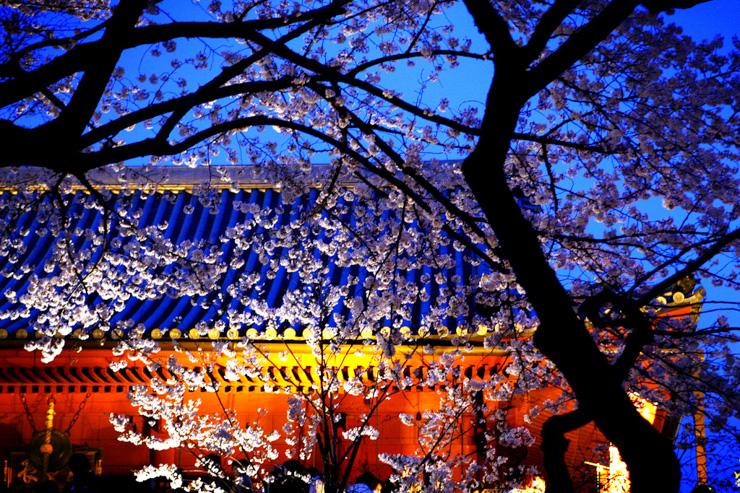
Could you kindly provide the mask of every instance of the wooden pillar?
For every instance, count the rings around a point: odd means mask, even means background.
[[[695,395],[697,406],[693,416],[694,422],[694,432],[696,459],[697,483],[701,485],[707,484],[708,480],[707,469],[706,444],[706,435],[703,396],[702,392],[696,390]]]

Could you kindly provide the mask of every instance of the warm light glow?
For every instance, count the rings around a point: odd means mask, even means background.
[[[608,483],[607,487],[604,491],[607,493],[628,493],[630,490],[630,485],[629,474],[626,465],[622,460],[616,446],[610,445],[609,450],[609,470]],[[655,420],[657,411],[657,406],[641,397],[635,393],[630,393],[630,398],[634,404],[640,415],[650,423],[653,424]]]
[[[544,480],[540,477],[536,475],[531,481],[529,485],[523,488],[510,490],[510,493],[544,493],[546,489],[546,485]]]
[[[608,485],[605,492],[610,493],[628,493],[630,490],[630,485],[629,474],[626,465],[621,459],[621,457],[616,447],[610,444],[609,451],[609,468]]]
[[[650,424],[654,424],[656,416],[657,410],[657,406],[654,404],[644,399],[635,393],[631,393],[630,398],[634,404],[636,408],[642,417],[647,420]]]

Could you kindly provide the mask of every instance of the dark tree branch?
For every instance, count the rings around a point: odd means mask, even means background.
[[[465,5],[472,17],[478,30],[483,34],[490,46],[494,54],[497,58],[514,56],[520,49],[512,37],[507,22],[490,2],[486,1],[472,0],[464,0]]]
[[[544,145],[550,145],[574,149],[579,151],[596,153],[606,155],[616,154],[622,152],[620,149],[613,149],[602,146],[576,142],[572,142],[554,138],[543,135],[537,135],[518,132],[514,132],[511,137],[515,140],[533,142]]]
[[[584,57],[615,30],[634,10],[638,3],[634,0],[612,0],[604,9],[586,24],[571,35],[557,50],[535,66],[529,73],[528,88],[527,92],[531,96],[537,93],[573,66],[576,62]]]
[[[658,296],[662,295],[679,281],[691,275],[717,255],[725,248],[740,238],[740,229],[737,229],[722,236],[710,247],[705,250],[696,258],[686,263],[683,267],[653,286],[645,292],[636,300],[638,304],[644,305],[650,302]],[[669,262],[657,267],[637,281],[633,290],[639,285],[641,281],[645,281],[664,268],[674,263],[689,250],[682,250],[678,255]]]
[[[291,76],[269,81],[258,81],[227,85],[222,87],[201,86],[198,90],[190,94],[159,103],[153,104],[124,115],[110,122],[91,130],[82,136],[80,142],[83,149],[112,136],[131,126],[170,112],[182,116],[198,105],[226,97],[252,94],[264,91],[277,91],[289,89],[294,86]],[[169,130],[161,132],[160,138],[166,138],[174,126],[180,119],[168,118]]]
[[[23,57],[37,50],[49,47],[63,48],[64,46],[76,43],[98,32],[106,27],[110,21],[110,18],[89,29],[80,32],[72,36],[61,38],[53,38],[44,40],[24,47],[18,51],[13,53],[10,61],[0,65],[0,74],[3,74],[6,66],[10,65],[17,66],[18,61]],[[12,73],[13,77],[18,74]]]
[[[66,136],[80,136],[89,123],[110,79],[112,73],[121,54],[125,48],[125,40],[129,31],[133,28],[149,3],[145,0],[123,0],[117,5],[100,41],[101,45],[105,47],[104,53],[96,60],[95,64],[88,67],[81,79],[69,102],[58,118],[49,124],[53,132],[60,132]]]
[[[578,6],[580,2],[576,0],[556,0],[552,5],[542,16],[537,24],[533,33],[528,42],[523,49],[524,55],[530,62],[534,62],[543,51],[554,32],[574,9]]]
[[[363,63],[359,64],[350,70],[346,72],[345,76],[354,77],[363,72],[379,65],[386,63],[403,60],[408,60],[416,58],[448,56],[451,57],[468,58],[476,60],[486,60],[486,55],[482,54],[471,53],[455,50],[441,49],[432,51],[426,55],[418,51],[407,52],[394,54],[376,58]]]
[[[678,9],[687,9],[709,1],[710,0],[643,0],[642,3],[651,13],[656,14],[669,10]]]
[[[328,81],[339,84],[343,84],[360,89],[408,112],[413,115],[467,134],[477,135],[476,130],[451,119],[434,114],[387,92],[375,85],[347,75],[340,72],[336,68],[330,67],[318,61],[300,54],[292,50],[284,44],[275,42],[261,33],[255,32],[248,37],[254,42],[268,49],[273,53],[295,64],[320,75]]]
[[[117,38],[110,37],[95,41],[78,45],[35,70],[21,73],[9,80],[0,84],[0,107],[19,101],[68,76],[97,66],[100,60],[104,60],[110,56],[111,50],[122,50],[179,38],[231,38],[244,39],[245,33],[262,29],[271,29],[284,28],[294,23],[307,22],[313,27],[340,13],[349,0],[336,0],[329,5],[288,18],[261,19],[230,23],[202,22],[183,22],[136,28],[130,28],[126,34]],[[113,24],[114,17],[105,22]],[[107,25],[106,32],[113,26]],[[145,3],[145,0],[132,0]]]

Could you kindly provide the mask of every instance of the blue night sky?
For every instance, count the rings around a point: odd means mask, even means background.
[[[701,4],[688,10],[679,11],[673,16],[673,20],[684,28],[687,34],[699,39],[710,39],[719,34],[727,38],[726,45],[732,37],[740,35],[740,3],[736,0],[715,0],[708,3]]]

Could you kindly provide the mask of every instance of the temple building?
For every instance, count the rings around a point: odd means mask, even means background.
[[[209,374],[216,392],[192,391],[201,402],[201,412],[217,414],[228,408],[247,421],[257,420],[265,430],[283,430],[289,408],[290,389],[310,388],[322,376],[307,340],[331,340],[341,321],[352,315],[351,298],[363,298],[368,281],[361,268],[344,266],[334,257],[323,257],[328,285],[340,287],[350,282],[353,287],[329,312],[323,334],[296,321],[276,324],[239,297],[251,289],[269,313],[300,282],[286,260],[272,268],[263,244],[259,252],[221,241],[267,208],[278,211],[254,228],[279,227],[313,207],[318,191],[284,205],[281,191],[256,178],[249,170],[233,167],[214,178],[202,170],[169,169],[138,178],[141,187],[134,189],[103,173],[95,177],[101,197],[126,209],[139,223],[128,224],[90,204],[93,198],[84,187],[68,188],[58,196],[38,190],[27,192],[29,207],[19,212],[13,206],[19,199],[17,186],[0,192],[0,382],[0,447],[4,460],[4,488],[10,491],[64,471],[73,453],[85,454],[110,490],[129,491],[132,471],[148,464],[173,463],[186,474],[198,475],[198,454],[185,447],[157,450],[121,441],[111,422],[111,414],[128,415],[137,433],[157,437],[159,424],[137,414],[128,397],[131,389],[149,385],[154,376],[165,381],[171,376],[165,366],[153,370],[145,361],[128,360],[126,366],[111,368],[112,349],[135,333],[137,341],[157,341],[160,359],[181,358],[185,351],[208,352],[214,342],[227,344],[248,339],[263,357],[257,369],[234,376],[227,360],[217,360]],[[373,412],[373,427],[379,431],[378,440],[365,440],[354,461],[352,477],[368,471],[383,480],[392,470],[379,459],[380,453],[413,455],[419,448],[418,427],[401,424],[405,416],[421,422],[423,411],[440,408],[439,389],[472,380],[486,381],[503,376],[510,361],[509,351],[487,343],[493,328],[474,326],[442,297],[452,297],[466,278],[487,276],[485,263],[474,261],[470,251],[451,244],[442,248],[445,261],[436,272],[407,269],[403,286],[418,289],[417,300],[399,307],[399,316],[377,329],[358,330],[354,342],[343,341],[337,357],[326,362],[336,377],[339,396],[354,381],[371,388],[383,367],[378,341],[395,331],[405,335],[393,348],[403,359],[404,389],[389,386],[389,398]],[[148,265],[163,281],[158,289],[153,280],[130,277],[126,265],[108,265],[109,282],[124,295],[113,297],[107,292],[79,292],[72,280],[59,274],[65,262],[77,255],[83,265],[95,265],[104,249],[148,262],[147,248],[174,247],[174,266]],[[614,485],[625,477],[618,458],[600,433],[590,425],[571,433],[567,460],[580,491],[616,491]],[[513,465],[542,466],[539,429],[548,415],[547,403],[562,396],[557,388],[535,388],[499,402],[486,402],[489,409],[505,410],[508,424],[529,427],[535,440],[527,447],[499,447]],[[460,428],[446,449],[464,457],[483,458],[491,445],[491,424],[474,406],[457,416]],[[217,272],[224,285],[214,290],[193,286],[190,293],[183,285],[196,246],[207,269],[218,268],[218,248],[230,249],[231,260]],[[693,316],[702,293],[691,285],[665,295],[666,314]],[[367,411],[367,395],[345,395],[339,407],[343,431],[357,425]],[[458,349],[460,336],[465,350],[455,355],[445,379],[429,386],[428,373],[440,359]],[[669,434],[675,434],[676,420],[644,401],[645,412],[655,427]],[[54,347],[54,338],[64,339],[64,349],[50,361],[42,350],[28,351],[29,345]],[[46,306],[28,305],[45,288],[58,304]],[[320,453],[315,453],[303,465],[320,468]],[[288,259],[288,249],[275,246],[273,256]],[[62,236],[66,235],[72,252],[63,253]],[[531,418],[528,412],[535,405],[546,409]],[[150,231],[155,239],[138,237],[135,231]],[[93,307],[89,313],[71,313],[81,306]],[[65,296],[70,300],[70,314],[63,311]],[[195,190],[209,182],[208,192]],[[518,337],[528,337],[527,332],[513,332]],[[450,317],[437,312],[449,308]]]

